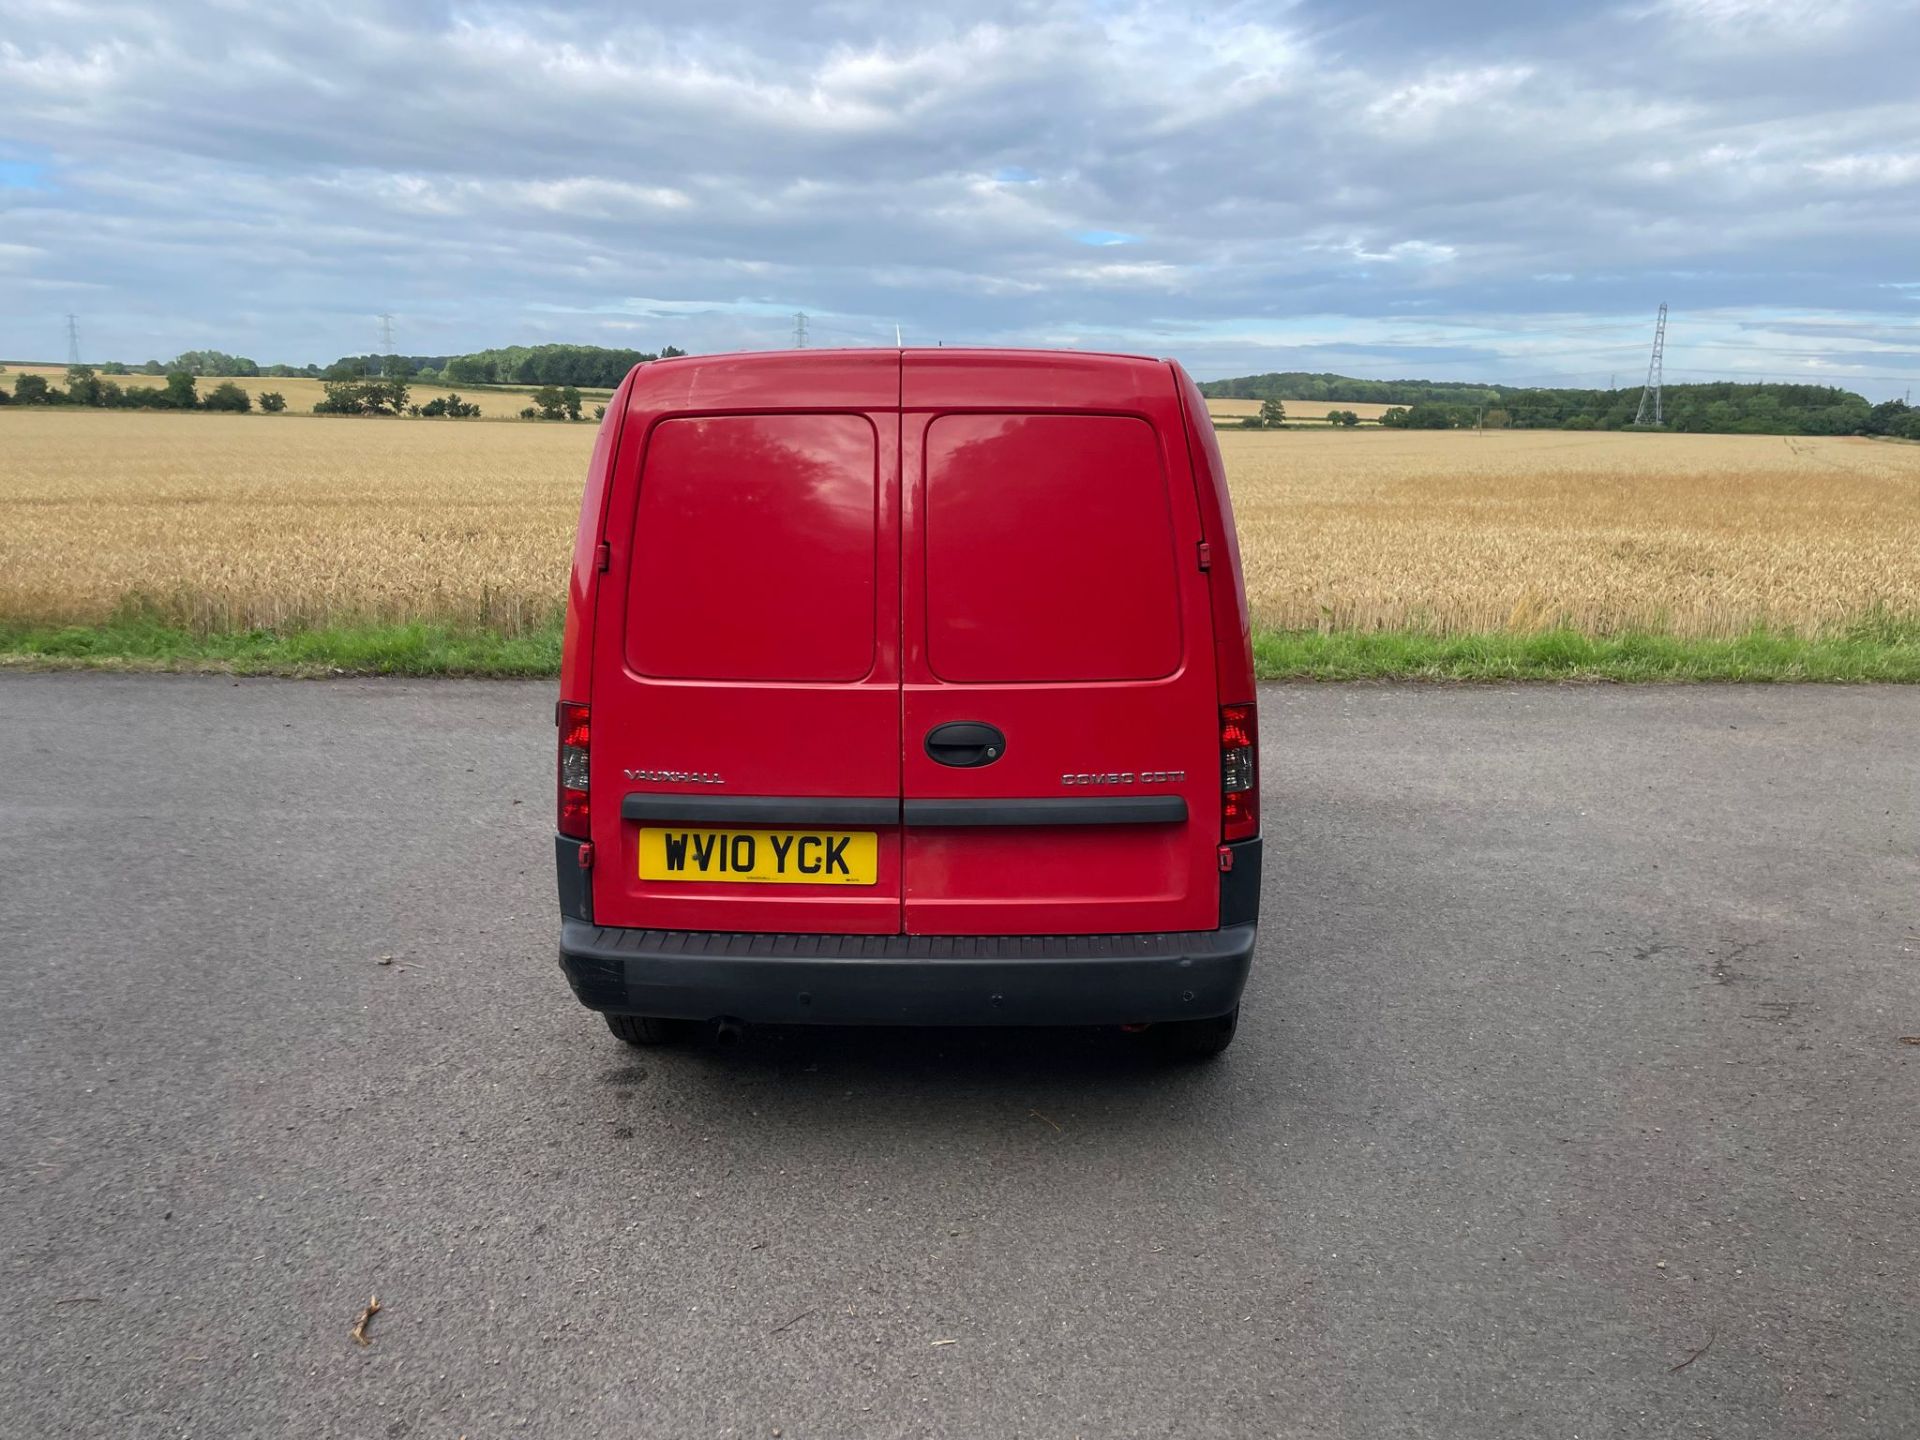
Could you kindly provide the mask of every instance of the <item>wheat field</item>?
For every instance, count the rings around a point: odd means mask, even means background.
[[[1874,612],[1920,616],[1920,446],[1842,439],[1549,432],[1222,432],[1252,607],[1264,627],[1525,631],[1564,622],[1600,634],[1643,627],[1713,637],[1764,624],[1818,633]],[[518,633],[550,623],[560,607],[591,425],[467,425],[446,421],[8,409],[0,410],[0,620],[83,623],[107,618],[129,602],[202,631],[423,618]]]
[[[1388,431],[1358,433],[1226,431],[1219,436],[1235,500],[1250,602],[1260,623],[1277,628],[1421,629],[1444,633],[1570,625],[1595,634],[1647,628],[1694,636],[1731,636],[1759,624],[1819,632],[1875,611],[1920,616],[1920,447],[1864,439],[1541,431]]]
[[[0,412],[0,618],[91,622],[108,617],[127,599],[198,629],[277,627],[363,620],[439,619],[518,632],[547,623],[560,604],[585,468],[596,427],[585,424],[478,425],[442,420],[10,409]]]
[[[1385,403],[1363,402],[1317,401],[1286,399],[1283,403],[1288,423],[1326,423],[1327,412],[1336,410],[1351,411],[1362,421],[1377,421],[1391,406]],[[1218,423],[1230,424],[1259,413],[1262,401],[1251,399],[1209,397],[1206,402],[1209,417]]]

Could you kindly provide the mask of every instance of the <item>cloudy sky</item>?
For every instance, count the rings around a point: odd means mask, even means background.
[[[817,343],[1018,343],[1169,352],[1205,377],[1281,368],[1566,384],[1638,383],[1658,303],[1670,303],[1669,379],[1826,377],[1881,398],[1920,380],[1920,0],[1646,0],[1566,6],[1535,0],[1336,0],[1200,6],[1115,0],[676,4],[154,3],[6,0],[0,6],[0,359],[65,358],[65,313],[78,313],[86,358],[139,360],[207,346],[298,364],[376,347],[378,311],[393,313],[397,349],[433,354],[542,339],[707,350],[787,345],[799,309]]]

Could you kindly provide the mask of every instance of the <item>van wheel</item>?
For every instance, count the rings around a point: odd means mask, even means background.
[[[1239,1009],[1237,1005],[1234,1010],[1222,1016],[1194,1020],[1170,1022],[1153,1026],[1147,1035],[1168,1059],[1179,1061],[1199,1060],[1218,1056],[1230,1046],[1236,1032]]]
[[[695,1029],[694,1022],[650,1016],[606,1013],[603,1017],[613,1035],[630,1045],[641,1047],[651,1047],[679,1043],[691,1038]]]

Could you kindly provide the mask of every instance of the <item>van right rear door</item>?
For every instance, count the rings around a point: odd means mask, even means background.
[[[1018,935],[1213,930],[1219,918],[1220,762],[1211,623],[1200,523],[1174,375],[1169,364],[1127,357],[909,350],[902,365],[902,755],[904,919],[908,933]]]

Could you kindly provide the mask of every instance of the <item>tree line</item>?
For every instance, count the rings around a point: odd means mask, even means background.
[[[197,391],[197,376],[184,370],[167,373],[164,386],[123,386],[91,366],[81,365],[67,368],[64,390],[54,385],[42,374],[17,374],[11,397],[0,390],[0,402],[27,405],[75,405],[88,407],[249,412],[255,402],[247,390],[230,380],[219,383],[203,397]],[[260,395],[261,409],[271,412],[285,410],[285,398],[274,391]]]
[[[325,368],[310,367],[315,378],[340,379],[374,377],[442,384],[611,389],[617,387],[634,366],[687,353],[669,344],[657,352],[564,344],[506,347],[459,355],[413,356],[371,354],[342,357]]]
[[[251,358],[214,349],[185,350],[169,361],[150,360],[136,366],[115,360],[90,367],[99,375],[113,377],[139,375],[162,377],[183,373],[196,377],[355,379],[372,378],[442,384],[615,388],[635,365],[688,353],[669,344],[654,352],[583,345],[551,344],[499,348],[457,355],[410,355],[369,353],[342,357],[327,365],[261,365]]]
[[[1205,397],[1284,401],[1370,403],[1405,405],[1432,402],[1479,405],[1497,398],[1498,387],[1423,380],[1367,380],[1327,373],[1274,372],[1201,383],[1200,388]]]
[[[1238,422],[1242,429],[1288,429],[1287,417],[1283,401],[1276,397],[1263,400],[1256,414],[1244,417]],[[1333,409],[1326,412],[1325,419],[1328,425],[1334,427],[1356,427],[1361,422],[1354,411]]]
[[[1419,381],[1367,381],[1327,375],[1273,374],[1204,383],[1201,388],[1206,395],[1239,398],[1302,400],[1380,401],[1390,404],[1378,423],[1385,427],[1417,429],[1490,428],[1613,430],[1633,428],[1638,413],[1641,388],[1601,389],[1461,386]],[[1861,395],[1837,387],[1805,384],[1716,382],[1667,386],[1663,391],[1663,429],[1684,432],[1813,435],[1885,434],[1913,439],[1914,413],[1902,400],[1873,405]],[[1332,394],[1281,396],[1281,389],[1308,383]]]
[[[23,373],[15,377],[12,396],[0,389],[0,404],[250,412],[256,403],[247,390],[233,380],[222,380],[202,397],[196,376],[184,369],[167,374],[163,386],[123,386],[87,365],[67,369],[64,389],[54,385],[44,375]],[[348,377],[323,382],[323,398],[311,407],[315,414],[375,417],[478,418],[482,407],[454,392],[418,404],[410,400],[412,386],[406,380],[377,377]],[[578,387],[545,385],[534,391],[531,404],[518,412],[523,419],[582,421],[584,399]],[[258,396],[260,409],[270,414],[286,410],[287,401],[279,392],[267,391]],[[595,406],[594,421],[603,417],[605,406]]]

